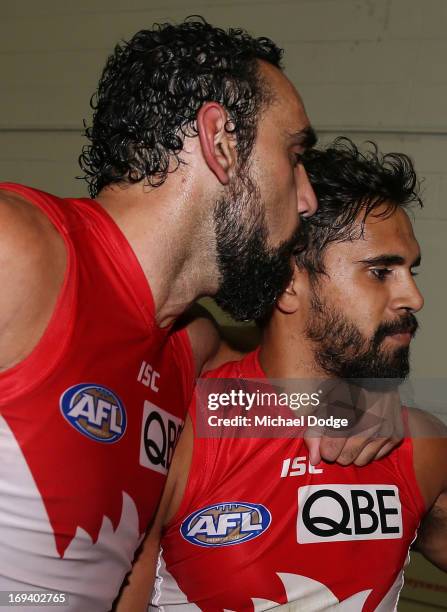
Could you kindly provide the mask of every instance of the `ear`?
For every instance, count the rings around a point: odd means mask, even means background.
[[[307,290],[308,282],[307,272],[303,269],[298,268],[295,263],[293,266],[294,269],[293,276],[289,284],[281,296],[277,299],[276,307],[285,314],[294,314],[303,307],[304,294]]]
[[[223,185],[227,185],[232,177],[236,165],[237,159],[235,148],[236,144],[234,135],[228,132],[225,127],[229,119],[227,114],[223,107],[216,102],[206,102],[200,109],[197,116],[197,127],[201,147],[204,158],[209,168]]]

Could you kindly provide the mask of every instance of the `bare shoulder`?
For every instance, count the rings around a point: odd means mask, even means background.
[[[200,317],[190,324],[188,331],[195,354],[199,356],[198,373],[203,373],[216,368],[230,361],[237,361],[243,358],[245,354],[233,348],[221,335],[221,331],[213,319]]]
[[[216,368],[230,361],[236,361],[242,359],[246,353],[234,349],[226,339],[222,337],[222,331],[209,311],[201,305],[196,303],[182,315],[175,325],[175,329],[186,329],[191,345],[194,356],[196,367],[196,375],[203,373]]]
[[[2,257],[2,262],[8,264],[8,269],[19,267],[22,262],[31,263],[35,260],[36,264],[44,253],[54,254],[55,247],[60,244],[62,240],[50,221],[36,206],[14,193],[0,190],[0,229],[1,227],[0,253]]]
[[[0,218],[2,235],[1,248],[14,247],[15,243],[20,243],[22,239],[29,238],[36,226],[37,217],[34,215],[33,206],[21,197],[14,193],[3,190],[0,190]]]
[[[219,350],[221,339],[218,325],[208,310],[196,302],[178,319],[175,325],[175,329],[184,329],[187,331],[194,357],[196,374],[197,376],[203,370],[204,366]]]
[[[65,249],[62,239],[47,218],[33,205],[14,193],[0,190],[0,285],[2,289],[0,296],[0,369],[4,369],[14,364],[29,353],[40,336],[49,318],[63,278],[65,267]]]
[[[424,410],[412,408],[408,410],[409,420],[409,426],[413,447],[413,459],[416,476],[427,505],[431,505],[441,492],[447,488],[447,428],[445,424],[432,414]]]
[[[413,438],[429,439],[438,438],[445,439],[447,432],[447,426],[438,418],[430,412],[417,408],[407,408],[408,412],[408,420],[410,432]]]
[[[216,353],[208,360],[203,369],[203,372],[209,371],[219,367],[224,364],[233,361],[240,361],[247,354],[234,349],[228,344],[223,340],[222,340]]]

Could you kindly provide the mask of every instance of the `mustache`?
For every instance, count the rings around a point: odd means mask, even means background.
[[[379,344],[386,336],[394,334],[405,333],[410,333],[413,338],[419,328],[419,324],[416,318],[412,313],[408,313],[395,321],[382,323],[379,327],[375,335],[375,345]]]

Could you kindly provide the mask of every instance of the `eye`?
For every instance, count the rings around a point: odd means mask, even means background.
[[[411,276],[415,277],[415,275],[416,277],[419,273],[413,270],[410,270]]]
[[[392,269],[388,268],[374,268],[370,269],[370,271],[378,281],[385,281],[387,277],[388,276],[392,273]]]

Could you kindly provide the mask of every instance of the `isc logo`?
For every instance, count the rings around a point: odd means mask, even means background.
[[[297,542],[302,543],[309,543],[356,540],[395,539],[402,538],[402,514],[398,488],[393,485],[347,485],[315,485],[300,487],[298,493]]]
[[[299,476],[304,475],[308,472],[310,474],[319,474],[323,473],[323,469],[317,467],[312,465],[309,460],[304,456],[299,456],[292,459],[288,458],[283,461],[281,473],[281,478]]]
[[[137,380],[145,386],[149,388],[155,392],[159,392],[159,388],[157,382],[160,377],[160,373],[153,369],[153,367],[144,360],[141,365]]]
[[[143,466],[163,474],[166,474],[171,463],[174,450],[183,426],[183,421],[146,400],[144,405],[140,445],[140,464]]]
[[[82,383],[69,388],[62,395],[60,399],[60,408],[63,415],[70,424],[81,433],[94,440],[106,443],[114,443],[124,435],[126,427],[126,414],[123,404],[116,394],[106,387],[88,383]]]
[[[227,502],[208,506],[188,516],[182,524],[180,530],[183,537],[191,543],[201,546],[215,547],[239,544],[257,537],[267,530],[271,522],[271,515],[267,508],[260,504],[254,504],[243,502]]]

